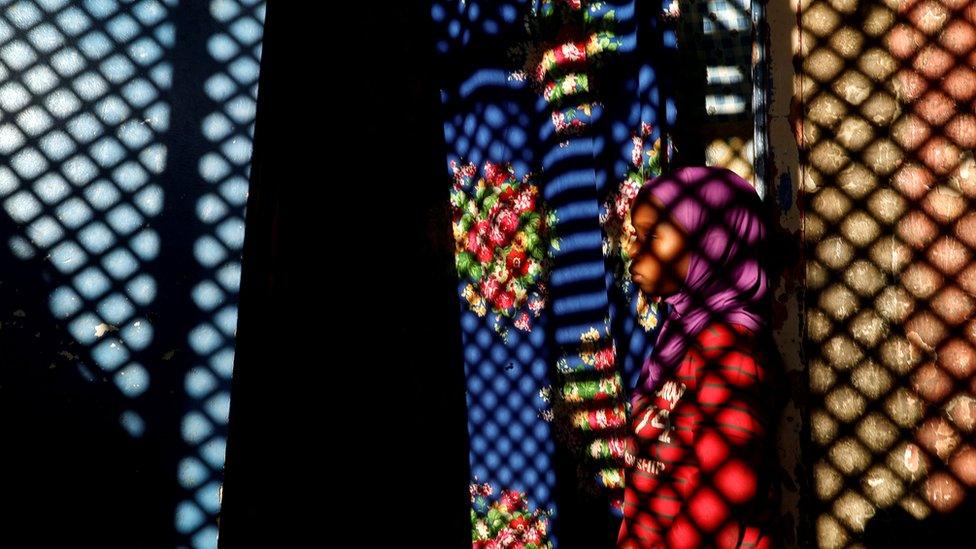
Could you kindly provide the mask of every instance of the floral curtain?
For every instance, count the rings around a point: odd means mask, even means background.
[[[629,237],[629,207],[642,181],[668,168],[668,133],[676,114],[668,76],[677,72],[673,11],[658,3],[560,0],[484,2],[434,0],[431,9],[440,68],[443,129],[447,147],[444,184],[450,196],[464,352],[468,420],[472,538],[475,547],[553,547],[570,538],[573,546],[612,546],[619,525],[628,394],[664,311],[641,297],[626,277],[627,258],[620,244]]]

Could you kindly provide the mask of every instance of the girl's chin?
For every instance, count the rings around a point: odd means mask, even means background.
[[[659,297],[657,293],[654,288],[650,288],[645,285],[639,284],[638,283],[638,287],[644,295],[646,299],[651,300],[658,300],[660,296]]]
[[[655,288],[647,288],[642,285],[638,285],[638,287],[644,296],[647,301],[654,302],[660,302],[670,295],[674,295],[672,294],[664,295]]]
[[[632,277],[632,281],[638,288],[648,301],[659,301],[663,298],[658,290],[657,285],[648,284],[645,279],[639,276]]]

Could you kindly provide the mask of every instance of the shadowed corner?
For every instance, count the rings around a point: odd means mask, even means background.
[[[131,546],[143,539],[202,547],[214,546],[233,351],[240,253],[263,3],[214,2],[180,10],[170,1],[147,0],[122,7],[113,2],[24,1],[0,6],[0,63],[5,81],[0,87],[0,152],[6,160],[0,171],[4,249],[11,269],[3,284],[13,303],[30,296],[31,302],[15,310],[13,323],[25,338],[10,345],[26,364],[43,362],[36,370],[9,370],[18,393],[39,396],[28,410],[47,402],[51,411],[37,411],[11,439],[15,461],[25,456],[15,484],[30,502],[42,494],[57,501],[62,489],[69,494],[54,505],[78,530],[41,528],[33,536],[67,537]],[[81,497],[104,497],[106,511],[116,509],[119,523],[92,516],[96,508]],[[76,460],[90,469],[61,476],[52,460]],[[63,435],[63,442],[48,440],[36,447],[36,429]],[[31,528],[36,518],[27,517],[10,528]],[[50,479],[61,483],[58,489],[38,490]],[[22,349],[32,339],[44,345]],[[44,448],[63,448],[46,456]],[[63,412],[64,426],[54,427]]]

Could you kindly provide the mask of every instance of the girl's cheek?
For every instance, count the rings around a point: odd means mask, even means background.
[[[660,277],[661,271],[661,264],[656,257],[651,257],[646,259],[644,264],[642,266],[642,271],[649,280],[649,282],[655,282]]]
[[[654,243],[653,253],[658,262],[665,263],[669,263],[674,259],[675,251],[673,245],[665,239],[660,239]]]
[[[658,256],[662,261],[669,262],[676,262],[680,260],[684,247],[681,237],[675,234],[670,234],[658,241],[659,248],[656,252]]]

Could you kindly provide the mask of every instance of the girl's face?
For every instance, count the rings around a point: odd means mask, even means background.
[[[672,221],[670,217],[662,214],[663,207],[656,197],[651,196],[646,200],[636,203],[631,210],[631,222],[637,232],[627,251],[632,259],[630,273],[633,281],[646,295],[664,298],[678,292],[685,282],[690,255],[686,249],[687,236],[682,228]]]

